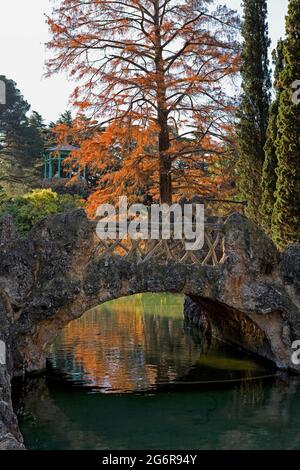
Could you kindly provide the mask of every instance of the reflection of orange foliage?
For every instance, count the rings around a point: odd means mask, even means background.
[[[63,337],[63,341],[69,344],[73,343],[73,353],[76,360],[88,374],[95,386],[102,387],[108,386],[113,389],[119,389],[131,391],[136,389],[137,384],[129,373],[127,363],[120,358],[122,350],[126,352],[129,343],[131,347],[144,349],[145,345],[144,343],[145,339],[144,331],[143,316],[138,313],[134,316],[128,314],[124,307],[115,305],[114,312],[116,313],[110,321],[107,319],[102,325],[101,320],[101,312],[90,312],[88,315],[88,321],[83,320],[71,322],[66,328]],[[153,370],[148,369],[147,372],[149,384],[156,379],[155,372],[153,375]],[[104,330],[99,329],[100,324],[106,329]]]
[[[84,381],[93,386],[112,390],[132,391],[151,386],[161,382],[169,382],[175,379],[180,371],[185,372],[187,360],[189,365],[193,354],[198,358],[198,350],[191,341],[178,326],[178,321],[183,322],[181,297],[171,301],[172,296],[165,295],[153,296],[147,296],[138,295],[128,299],[122,299],[103,305],[92,311],[88,312],[81,318],[72,322],[65,328],[59,341],[63,348],[57,347],[63,351],[63,360],[72,358],[71,370],[84,376]],[[67,364],[62,363],[62,369]]]

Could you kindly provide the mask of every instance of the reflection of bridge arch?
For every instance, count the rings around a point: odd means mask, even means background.
[[[156,292],[180,293],[192,297],[208,315],[216,334],[242,348],[272,361],[282,368],[296,368],[290,361],[292,341],[300,337],[299,310],[295,287],[292,280],[287,280],[287,269],[290,276],[289,253],[281,257],[269,238],[243,216],[235,214],[229,217],[223,226],[210,232],[210,242],[206,246],[208,251],[200,261],[166,256],[169,248],[164,244],[165,255],[161,251],[159,257],[141,258],[140,248],[127,252],[129,256],[116,252],[99,252],[99,241],[95,235],[95,224],[87,220],[83,211],[79,210],[55,216],[40,222],[32,231],[26,241],[12,240],[12,234],[2,245],[1,252],[2,262],[7,268],[4,287],[5,305],[9,305],[14,319],[11,331],[15,347],[14,362],[16,369],[31,371],[43,368],[49,348],[57,332],[74,319],[79,317],[88,310],[107,301],[137,293]],[[16,274],[15,265],[6,261],[12,249],[22,278]],[[6,231],[10,231],[7,223]]]

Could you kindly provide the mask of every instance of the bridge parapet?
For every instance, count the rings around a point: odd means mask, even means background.
[[[144,239],[138,236],[133,238],[128,235],[123,239],[118,238],[119,230],[118,226],[116,231],[117,235],[115,239],[100,240],[97,249],[97,253],[100,259],[113,256],[120,256],[131,261],[135,260],[139,264],[147,262],[151,260],[158,264],[165,264],[172,261],[178,264],[187,264],[191,265],[196,264],[204,266],[219,266],[223,264],[225,259],[224,242],[224,224],[217,224],[207,223],[205,225],[203,246],[199,249],[195,250],[187,250],[186,243],[191,241],[185,238],[177,239],[174,236],[174,232],[171,228],[171,233],[170,238],[164,240],[161,229],[158,239]],[[151,225],[148,230],[151,232]]]

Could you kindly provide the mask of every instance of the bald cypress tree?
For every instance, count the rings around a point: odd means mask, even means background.
[[[290,243],[300,242],[300,93],[295,93],[294,89],[300,78],[300,4],[299,0],[289,0],[288,14],[286,20],[286,38],[283,49],[284,63],[284,67],[279,77],[279,81],[282,88],[280,95],[278,118],[278,134],[276,142],[276,150],[278,161],[276,195],[275,193],[276,201],[274,207],[272,223],[272,234],[273,238],[279,247],[283,248]]]
[[[274,87],[276,91],[276,96],[270,107],[269,116],[269,122],[267,132],[265,149],[265,159],[263,169],[261,187],[262,192],[261,209],[262,218],[261,224],[267,233],[271,235],[272,217],[275,201],[275,195],[277,180],[277,169],[278,161],[276,151],[276,142],[278,135],[278,127],[277,123],[279,107],[280,95],[281,89],[279,79],[280,74],[283,69],[283,41],[281,40],[277,44],[277,49],[273,51],[273,64],[275,65],[274,76]]]
[[[244,39],[242,55],[242,66],[241,71],[243,92],[239,112],[238,138],[239,142],[239,159],[238,163],[239,185],[242,196],[248,201],[247,215],[259,224],[261,220],[259,212],[261,197],[260,184],[265,154],[264,150],[269,113],[271,80],[269,67],[268,50],[270,43],[267,19],[267,0],[244,0],[243,4],[244,12],[244,20],[242,34]]]

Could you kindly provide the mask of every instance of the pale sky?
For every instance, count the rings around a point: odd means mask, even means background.
[[[48,27],[45,22],[44,14],[51,11],[51,0],[1,0],[0,15],[0,75],[5,75],[15,81],[25,98],[31,105],[33,110],[40,112],[47,121],[56,120],[59,114],[68,107],[69,96],[75,84],[67,81],[66,74],[49,78],[43,78],[46,53],[44,45],[48,38]],[[269,12],[269,24],[273,47],[275,47],[277,40],[284,35],[284,20],[287,10],[288,0],[268,0]],[[224,3],[235,9],[240,9],[241,0],[220,0],[219,4]]]

